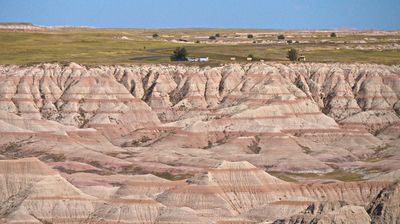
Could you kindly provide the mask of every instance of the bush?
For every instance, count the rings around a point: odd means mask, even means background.
[[[248,33],[247,38],[252,38],[255,37],[251,34],[249,34]]]
[[[287,43],[290,44],[294,43],[293,40],[287,40]]]
[[[330,35],[331,38],[336,38],[337,37],[336,33],[332,32]]]
[[[215,33],[215,37],[220,37],[220,34],[218,32],[216,35]]]
[[[156,33],[155,33],[151,36],[154,38],[158,38],[160,36]]]
[[[214,36],[210,36],[209,39],[212,40],[216,40],[216,37]]]
[[[187,59],[187,52],[185,48],[183,47],[180,47],[176,48],[173,52],[173,53],[170,58],[172,62],[173,61],[186,61]]]
[[[284,40],[285,38],[286,37],[282,34],[277,37],[279,41],[280,40]]]
[[[255,58],[253,54],[250,54],[246,57],[254,59]]]
[[[297,61],[298,57],[298,53],[296,49],[293,48],[289,50],[287,54],[287,58],[291,61]]]

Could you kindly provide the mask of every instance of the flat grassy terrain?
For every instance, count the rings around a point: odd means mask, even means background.
[[[237,62],[244,62],[249,54],[255,55],[256,60],[261,60],[288,63],[286,56],[288,49],[295,48],[299,50],[300,54],[305,56],[308,62],[326,62],[396,64],[400,64],[400,50],[392,46],[400,44],[400,33],[395,31],[382,34],[371,31],[356,32],[354,31],[338,32],[338,38],[329,38],[330,31],[266,30],[244,29],[114,29],[92,28],[65,28],[63,29],[45,29],[37,31],[22,31],[0,30],[0,64],[27,64],[49,62],[59,62],[64,63],[73,62],[85,64],[121,64],[144,63],[171,63],[169,58],[174,48],[182,46],[186,48],[190,56],[208,56],[210,60],[209,64],[217,64],[231,62],[230,58],[235,57]],[[210,41],[208,36],[220,34],[216,41]],[[276,37],[280,34],[284,34],[286,39],[278,42]],[[300,42],[291,44],[286,43],[288,39]],[[254,38],[248,38],[246,34],[253,34]],[[156,38],[151,37],[155,33],[159,34]]]
[[[274,172],[267,172],[270,174],[276,177],[289,182],[297,182],[297,178],[304,179],[310,179],[308,180],[316,179],[325,180],[323,179],[329,180],[333,179],[342,181],[347,182],[354,181],[358,181],[362,180],[362,175],[359,174],[355,172],[352,172],[339,169],[337,169],[333,171],[328,173],[323,174],[307,173],[296,173]]]

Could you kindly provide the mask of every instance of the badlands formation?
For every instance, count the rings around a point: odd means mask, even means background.
[[[172,65],[147,65],[87,67],[72,63],[68,65],[46,64],[28,66],[6,65],[0,66],[0,223],[277,223],[400,223],[400,67],[368,64],[233,64],[216,67],[203,67]]]

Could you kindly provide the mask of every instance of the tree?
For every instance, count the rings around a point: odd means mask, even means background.
[[[249,34],[248,33],[247,38],[252,38],[255,37],[251,34]]]
[[[151,36],[154,38],[156,38],[160,36],[156,33],[155,33]]]
[[[209,37],[210,40],[216,40],[216,37],[212,35],[212,36]]]
[[[220,35],[221,34],[217,33],[216,32],[215,37],[220,37]]]
[[[298,53],[296,49],[293,48],[289,50],[287,54],[287,58],[291,61],[297,61],[298,57]]]
[[[177,47],[173,52],[173,53],[170,58],[172,62],[173,61],[186,61],[187,59],[187,50],[183,47]]]
[[[284,40],[285,38],[286,37],[282,34],[280,36],[279,34],[277,38],[279,39],[277,40]]]
[[[330,35],[331,38],[336,38],[337,37],[336,33],[332,32]]]

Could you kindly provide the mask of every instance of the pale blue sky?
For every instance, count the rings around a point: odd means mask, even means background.
[[[400,29],[400,0],[0,0],[0,22],[30,22],[41,25],[83,25],[101,27],[210,27],[266,28],[307,28],[311,29],[324,28],[355,28]]]

